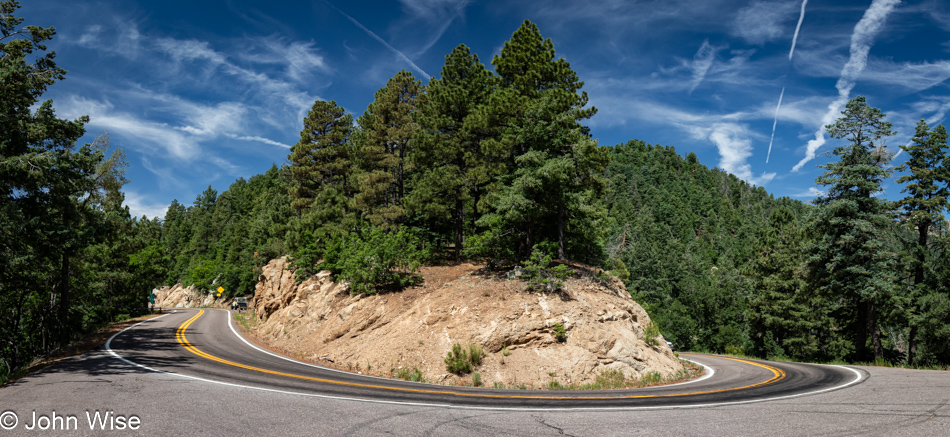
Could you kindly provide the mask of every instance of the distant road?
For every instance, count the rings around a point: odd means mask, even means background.
[[[408,435],[445,434],[590,435],[594,434],[709,435],[763,434],[887,434],[946,435],[950,425],[950,372],[847,367],[732,359],[709,355],[682,354],[715,370],[710,377],[685,384],[615,391],[545,391],[499,390],[420,384],[342,372],[292,360],[255,347],[240,336],[225,310],[182,310],[129,328],[112,338],[107,348],[65,360],[0,390],[0,418],[0,425],[10,425],[14,415],[18,420],[13,430],[0,429],[0,435],[32,435],[39,431],[25,428],[42,417],[74,416],[79,429],[68,430],[74,435],[101,433],[88,427],[86,412],[139,418],[139,430],[150,435],[280,433],[317,435],[402,434]]]

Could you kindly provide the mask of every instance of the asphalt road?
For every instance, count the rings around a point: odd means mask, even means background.
[[[743,360],[704,355],[691,357],[716,371],[711,377],[687,384],[631,390],[590,392],[495,390],[417,384],[339,372],[273,356],[246,343],[230,328],[228,313],[220,310],[182,311],[140,324],[115,336],[105,349],[66,359],[0,390],[0,426],[0,435],[28,435],[53,433],[72,435],[99,435],[104,424],[115,433],[132,432],[153,435],[211,434],[324,435],[639,435],[950,435],[950,372],[827,366]],[[90,430],[89,421],[98,411],[101,417]],[[102,421],[107,413],[122,420]]]

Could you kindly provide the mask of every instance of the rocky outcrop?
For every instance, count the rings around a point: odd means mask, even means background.
[[[168,286],[156,289],[152,291],[156,296],[155,301],[155,306],[163,308],[196,308],[200,307],[209,308],[229,308],[231,299],[216,299],[214,295],[200,290],[193,286],[184,287],[180,283],[173,286]]]
[[[605,284],[589,275],[568,279],[563,293],[527,293],[521,280],[506,280],[484,274],[474,265],[422,268],[426,283],[400,292],[366,296],[349,294],[347,285],[334,283],[326,271],[297,284],[285,258],[265,265],[257,287],[255,309],[259,322],[252,335],[292,355],[322,360],[344,368],[387,376],[402,369],[419,369],[428,381],[462,382],[446,372],[443,358],[455,343],[480,345],[488,354],[478,370],[487,386],[497,382],[506,386],[546,386],[551,380],[563,384],[585,384],[607,371],[618,371],[633,379],[652,371],[670,377],[684,368],[661,338],[650,339],[651,347],[643,336],[650,320],[646,312],[630,298],[619,281]],[[565,342],[557,338],[561,327],[566,334]]]

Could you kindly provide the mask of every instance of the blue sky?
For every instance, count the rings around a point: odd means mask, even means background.
[[[377,89],[402,68],[424,81],[439,74],[446,54],[463,42],[487,64],[525,18],[532,20],[579,75],[598,113],[589,122],[593,136],[606,146],[637,139],[676,147],[680,155],[695,152],[703,164],[726,170],[775,194],[809,200],[815,197],[817,166],[830,160],[824,153],[840,143],[823,133],[822,126],[836,119],[848,98],[865,94],[869,103],[885,111],[899,134],[886,140],[890,149],[907,143],[918,120],[946,124],[950,96],[950,1],[879,1],[563,0],[485,1],[450,0],[348,1],[124,1],[27,0],[18,13],[29,24],[57,27],[57,35],[49,45],[68,74],[47,92],[61,117],[91,116],[86,142],[105,131],[128,155],[126,202],[134,215],[161,216],[173,198],[187,205],[209,185],[221,192],[239,177],[249,177],[286,162],[290,146],[298,141],[303,117],[316,99],[333,100],[358,117],[366,108]],[[901,198],[901,186],[890,180],[883,195],[892,199]],[[897,155],[895,166],[907,156]]]

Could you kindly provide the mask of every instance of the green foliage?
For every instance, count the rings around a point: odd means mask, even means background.
[[[148,269],[130,261],[132,255],[147,249],[155,223],[132,219],[122,205],[125,157],[121,150],[110,148],[108,135],[101,135],[91,144],[77,145],[78,139],[84,135],[88,116],[70,120],[57,118],[51,100],[39,101],[47,87],[64,78],[65,71],[54,63],[54,52],[45,53],[45,43],[55,35],[54,29],[31,25],[21,26],[24,19],[14,15],[20,3],[4,0],[0,7],[0,187],[0,319],[0,381],[18,373],[37,356],[45,354],[123,315],[134,316],[144,311],[149,281],[162,273],[160,264]],[[145,274],[144,279],[135,277],[136,270]]]
[[[289,253],[287,237],[295,223],[290,195],[291,177],[289,169],[274,166],[266,172],[247,179],[240,178],[219,195],[210,187],[197,197],[191,206],[186,207],[175,200],[170,206],[161,225],[159,241],[170,264],[164,282],[171,285],[180,281],[184,285],[194,285],[203,290],[211,290],[223,285],[227,297],[253,294],[261,267],[271,260]]]
[[[481,387],[483,383],[482,382],[482,378],[480,373],[475,371],[472,375],[472,385],[475,387]]]
[[[522,278],[527,281],[529,290],[544,291],[558,291],[563,285],[563,281],[571,275],[571,271],[568,266],[561,264],[557,264],[552,267],[552,262],[553,256],[544,250],[551,245],[536,245],[533,250],[531,257],[527,259],[523,262],[525,271]]]
[[[877,141],[893,134],[881,111],[868,105],[863,97],[857,97],[848,102],[842,117],[826,128],[832,137],[849,139],[849,143],[834,149],[833,153],[839,160],[820,166],[826,170],[815,182],[828,187],[828,193],[815,199],[816,208],[807,220],[806,232],[814,238],[806,247],[809,269],[809,288],[816,297],[835,303],[826,311],[834,321],[833,327],[847,333],[845,337],[853,345],[836,351],[826,351],[829,356],[850,356],[853,360],[884,356],[878,324],[878,313],[893,296],[896,279],[894,262],[896,255],[888,245],[886,236],[893,224],[892,203],[876,196],[890,172],[886,166],[891,156]]]
[[[460,375],[467,373],[471,373],[473,369],[480,365],[484,354],[483,349],[479,346],[475,344],[470,344],[467,350],[457,343],[456,343],[446,355],[444,362],[448,371],[455,374]]]
[[[567,332],[563,324],[557,323],[552,326],[555,338],[559,342],[565,342],[567,339]]]
[[[403,368],[397,369],[393,372],[396,378],[402,379],[407,381],[418,382],[425,382],[425,379],[421,371],[418,368],[414,367],[411,369],[407,368]]]
[[[418,281],[419,277],[414,272],[431,257],[430,251],[426,249],[423,241],[408,230],[386,231],[378,227],[369,227],[360,232],[346,233],[335,237],[329,244],[325,253],[324,263],[320,266],[333,272],[337,278],[347,281],[350,285],[351,293],[374,294],[381,288],[402,288]]]
[[[896,171],[909,171],[896,180],[900,183],[908,183],[903,190],[909,195],[898,202],[908,222],[916,228],[917,237],[915,242],[907,241],[903,250],[903,255],[913,276],[913,283],[900,299],[902,311],[898,314],[908,324],[907,339],[907,364],[919,363],[918,351],[921,341],[921,330],[925,331],[924,339],[931,340],[930,332],[943,330],[947,332],[946,322],[935,322],[930,316],[930,310],[925,305],[946,300],[946,286],[935,280],[937,274],[932,261],[933,253],[930,234],[939,234],[940,226],[945,223],[944,214],[950,204],[950,156],[946,154],[948,135],[942,124],[932,130],[922,119],[917,125],[912,145],[899,146],[910,155],[905,164],[897,167]]]
[[[661,334],[658,326],[651,322],[644,330],[644,339],[645,343],[649,346],[656,347],[660,345],[660,340]]]

